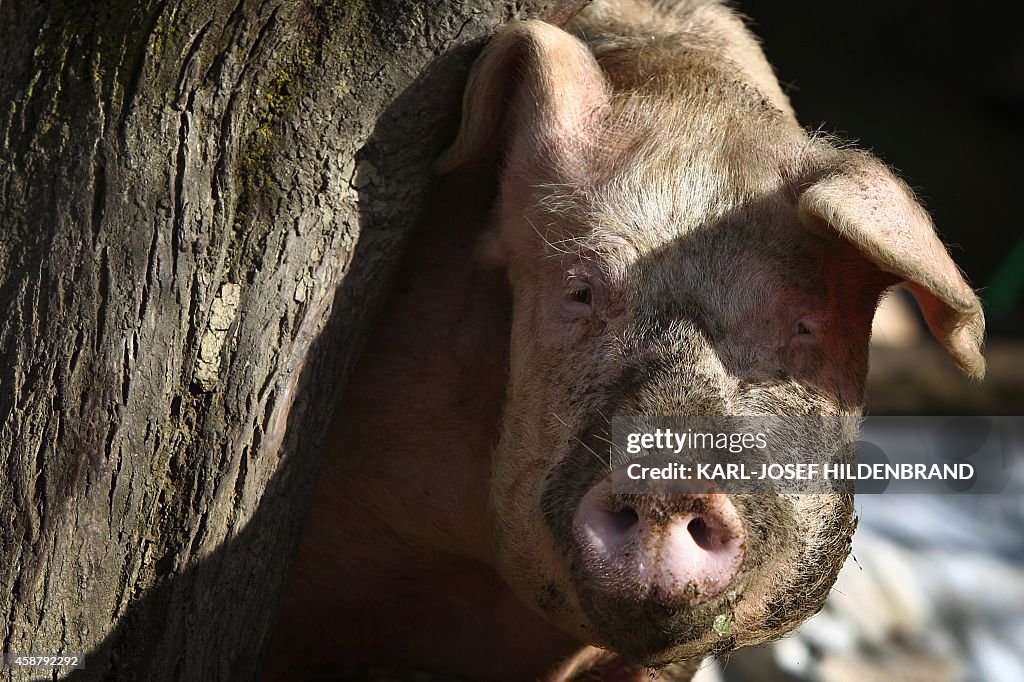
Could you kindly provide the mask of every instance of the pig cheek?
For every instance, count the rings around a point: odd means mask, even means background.
[[[809,581],[832,584],[846,557],[846,552],[837,555],[834,545],[837,538],[849,538],[855,526],[852,520],[852,499],[845,502],[836,496],[794,495],[786,498],[793,506],[793,518],[803,520],[802,524],[791,532],[791,539],[765,550],[773,557],[755,569],[768,580],[753,580],[745,590],[734,612],[735,647],[757,645],[783,636],[815,612],[807,596]],[[806,565],[809,555],[835,557],[831,568],[823,568],[817,561],[809,571]]]
[[[557,624],[580,632],[579,609],[569,576],[569,571],[543,519],[540,501],[546,475],[564,453],[560,452],[554,436],[548,428],[553,410],[551,388],[542,370],[547,363],[530,324],[520,324],[513,336],[513,363],[501,439],[493,455],[492,468],[491,510],[495,532],[495,553],[500,574],[521,600]]]
[[[494,517],[498,520],[495,526],[496,554],[499,573],[521,601],[567,632],[580,636],[590,632],[590,626],[583,617],[567,566],[540,514],[540,493],[548,466],[537,457],[531,457],[523,448],[498,453],[503,464],[495,467],[494,490],[492,500]],[[510,439],[519,442],[531,442],[530,432],[509,433]]]
[[[843,412],[859,408],[862,403],[867,370],[868,345],[867,338],[853,330],[824,330],[820,338],[811,343],[790,343],[779,350],[779,359],[787,374],[800,382],[812,386],[824,395]]]
[[[510,406],[510,411],[521,409],[526,419],[517,419],[509,425],[495,459],[492,496],[492,507],[496,525],[496,556],[500,573],[520,599],[557,626],[578,637],[593,639],[595,630],[583,614],[567,560],[558,547],[543,516],[541,498],[546,486],[548,474],[567,453],[557,445],[557,435],[548,432],[544,427],[548,410],[543,406],[544,400],[532,400],[525,396]]]
[[[562,291],[551,297],[529,283],[518,291],[512,329],[509,385],[501,440],[493,455],[491,501],[498,571],[520,599],[562,629],[578,637],[593,641],[597,632],[583,614],[567,563],[543,518],[540,501],[547,474],[568,454],[570,439],[566,435],[581,416],[570,411],[572,391],[580,372],[576,364],[587,356],[579,341],[588,335],[593,320],[562,320]]]

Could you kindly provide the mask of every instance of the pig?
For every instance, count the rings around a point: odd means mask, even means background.
[[[689,680],[705,657],[778,638],[820,609],[848,553],[856,519],[851,495],[730,494],[717,489],[627,496],[616,492],[602,449],[610,421],[619,415],[860,415],[872,317],[881,294],[900,282],[914,294],[930,330],[968,376],[984,375],[982,307],[908,187],[872,155],[802,129],[758,44],[731,8],[710,0],[595,0],[562,28],[535,19],[506,25],[487,43],[468,77],[458,135],[437,166],[444,177],[431,215],[408,252],[393,292],[351,379],[321,475],[268,663],[267,680],[423,671],[468,680],[641,680],[656,670],[664,679]]]

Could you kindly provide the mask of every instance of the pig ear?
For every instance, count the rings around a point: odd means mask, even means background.
[[[808,223],[824,222],[855,246],[864,257],[880,269],[904,280],[915,297],[934,336],[941,341],[960,368],[972,378],[981,379],[985,372],[985,360],[981,353],[985,324],[980,301],[962,276],[935,232],[929,216],[914,198],[908,188],[877,160],[862,154],[856,155],[838,170],[806,188],[799,197],[798,208],[801,219]]]
[[[570,156],[585,135],[588,125],[607,102],[607,90],[601,70],[590,51],[581,41],[562,30],[545,22],[533,20],[513,23],[502,28],[485,47],[472,68],[464,94],[461,125],[454,143],[434,166],[439,173],[449,172],[464,164],[492,153],[500,146],[514,147],[522,158],[547,158],[560,152]]]

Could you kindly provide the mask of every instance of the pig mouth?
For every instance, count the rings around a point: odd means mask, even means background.
[[[649,666],[662,665],[695,655],[702,655],[707,647],[699,648],[713,631],[716,614],[713,608],[687,609],[636,601],[623,597],[610,597],[605,593],[594,590],[584,581],[577,590],[588,619],[594,624],[602,641],[601,645],[612,649],[630,660]],[[725,650],[732,649],[732,643],[723,643]]]

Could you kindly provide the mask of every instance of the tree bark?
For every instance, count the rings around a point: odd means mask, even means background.
[[[454,131],[462,83],[480,40],[501,23],[532,12],[560,18],[581,3],[547,1],[183,0],[123,2],[0,0],[0,453],[0,638],[6,654],[83,653],[84,669],[0,668],[0,679],[253,679],[258,673],[314,482],[322,444],[342,387],[431,186],[430,163]]]

